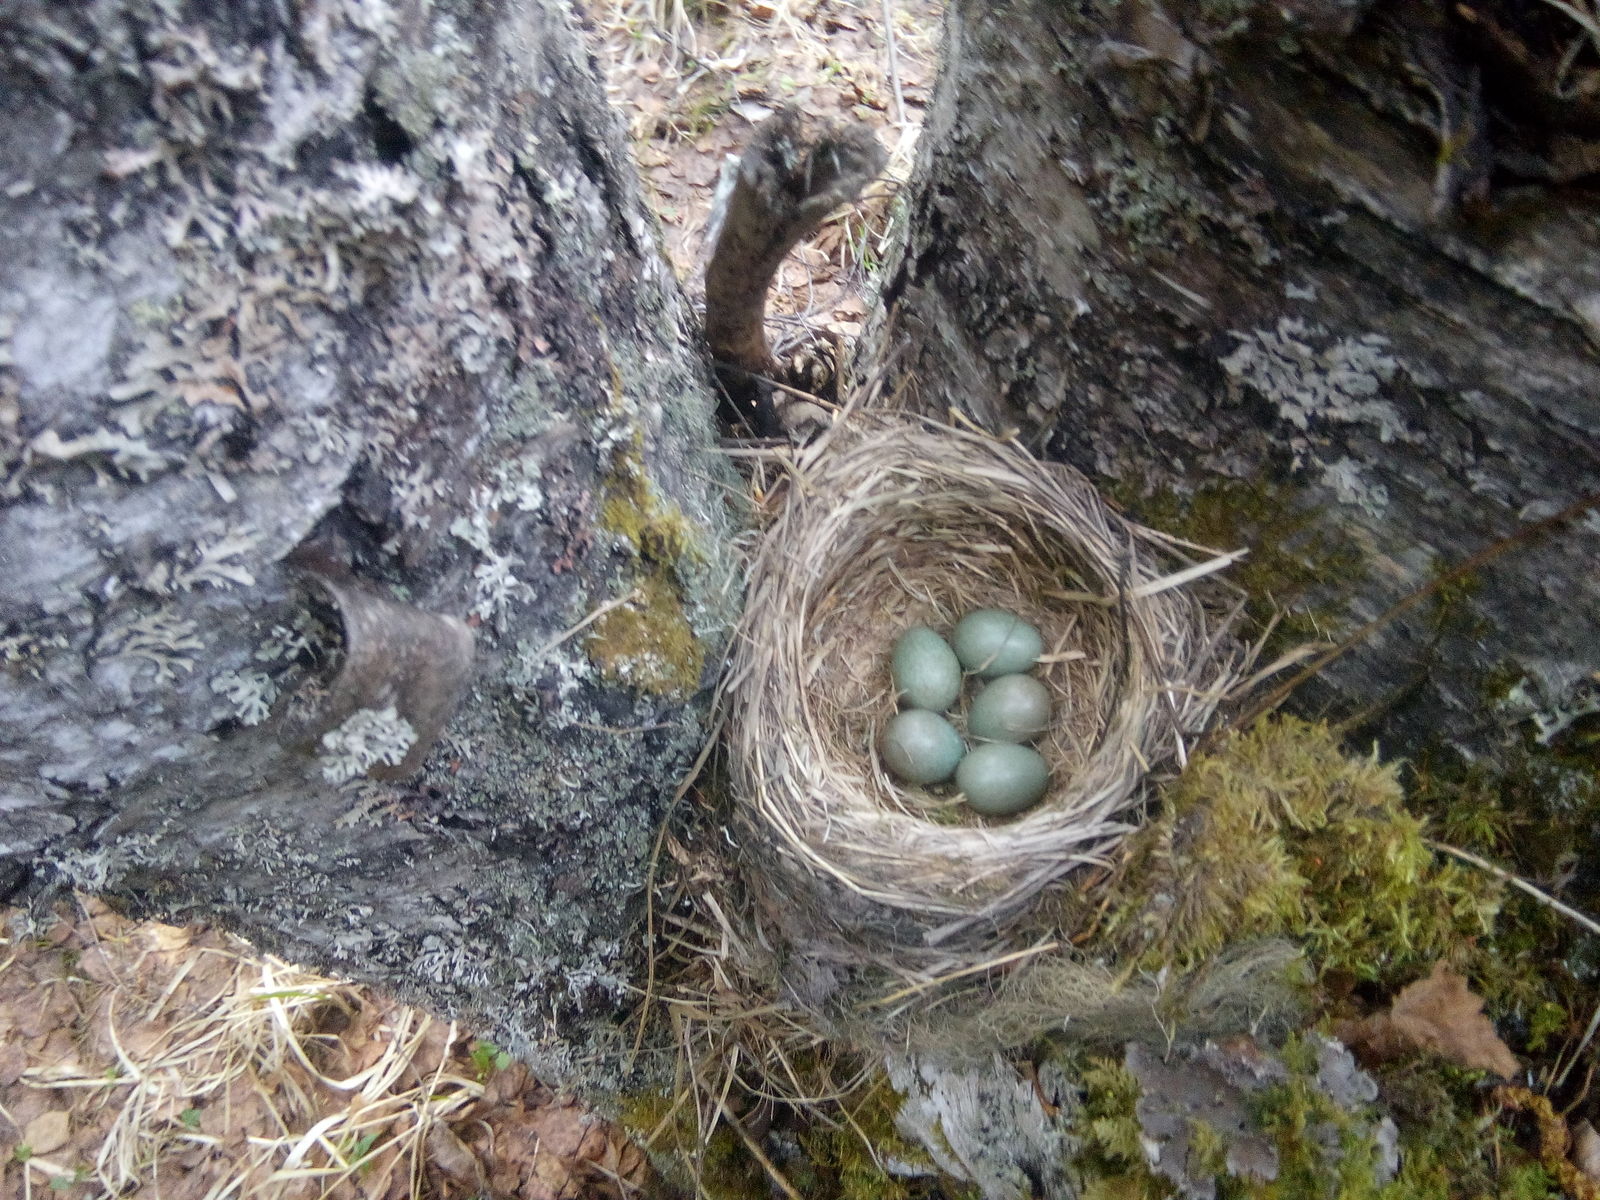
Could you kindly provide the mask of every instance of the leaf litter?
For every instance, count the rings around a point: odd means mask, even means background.
[[[0,950],[0,1196],[83,1199],[137,1192],[167,1200],[456,1200],[479,1195],[491,1200],[611,1200],[640,1194],[651,1178],[645,1158],[623,1131],[534,1080],[525,1067],[444,1022],[366,988],[303,971],[214,929],[133,922],[90,897],[40,935],[28,931],[22,912],[7,908]]]

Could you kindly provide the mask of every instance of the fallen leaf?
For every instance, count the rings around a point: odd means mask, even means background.
[[[1470,991],[1466,979],[1440,961],[1427,978],[1410,984],[1397,995],[1389,1012],[1340,1023],[1335,1034],[1366,1064],[1389,1061],[1418,1050],[1429,1051],[1464,1067],[1489,1070],[1509,1080],[1521,1066],[1482,1012],[1482,999]]]
[[[23,1141],[34,1155],[47,1155],[65,1145],[70,1140],[70,1116],[65,1110],[50,1110],[29,1121],[23,1133]]]
[[[472,1151],[444,1122],[436,1122],[428,1129],[427,1140],[429,1157],[434,1166],[456,1182],[481,1190],[488,1186],[482,1164]]]
[[[1600,1135],[1586,1118],[1572,1126],[1572,1160],[1581,1172],[1591,1180],[1600,1183]]]

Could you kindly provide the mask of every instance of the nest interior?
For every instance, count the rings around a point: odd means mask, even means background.
[[[1122,518],[1072,468],[1040,462],[1014,444],[917,418],[857,415],[801,455],[752,565],[746,618],[726,692],[733,782],[746,834],[773,869],[765,881],[787,930],[845,946],[993,944],[1040,891],[1082,865],[1102,863],[1135,819],[1146,781],[1183,761],[1185,739],[1204,726],[1235,676],[1236,658],[1186,581],[1206,573],[1169,541]],[[877,734],[896,709],[888,663],[893,642],[906,628],[923,623],[946,633],[963,614],[981,606],[1008,608],[1038,626],[1045,640],[1045,659],[1035,673],[1053,693],[1053,724],[1037,745],[1051,767],[1051,786],[1040,804],[1012,819],[984,819],[965,807],[951,785],[911,788],[888,776],[877,757]],[[952,718],[960,729],[971,686]]]

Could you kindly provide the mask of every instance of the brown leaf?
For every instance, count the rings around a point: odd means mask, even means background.
[[[427,1139],[430,1161],[446,1176],[469,1187],[485,1189],[488,1185],[480,1160],[444,1122],[436,1122],[429,1129]]]
[[[1587,1119],[1581,1120],[1571,1127],[1572,1139],[1571,1157],[1578,1169],[1593,1182],[1600,1183],[1600,1134]]]
[[[35,1155],[47,1155],[67,1144],[70,1137],[70,1118],[68,1112],[61,1110],[51,1110],[29,1121],[23,1133],[23,1141]]]
[[[1404,988],[1395,999],[1389,1012],[1339,1024],[1335,1032],[1365,1064],[1385,1062],[1418,1050],[1430,1051],[1464,1067],[1491,1070],[1504,1078],[1512,1078],[1521,1066],[1482,1012],[1482,999],[1471,992],[1465,979],[1443,962],[1438,962],[1428,977]]]

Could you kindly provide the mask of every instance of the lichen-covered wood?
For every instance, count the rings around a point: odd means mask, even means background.
[[[712,448],[712,401],[689,321],[569,12],[552,2],[157,5],[111,0],[85,7],[23,2],[0,21],[0,522],[0,868],[13,886],[30,863],[169,915],[217,916],[278,953],[386,985],[488,1032],[556,1074],[614,1010],[636,941],[631,910],[657,822],[702,738],[703,699],[740,599],[728,547],[736,483]]]
[[[1011,427],[1135,501],[1192,496],[1223,481],[1265,481],[1358,559],[1360,569],[1313,581],[1352,627],[1481,548],[1600,489],[1600,231],[1592,192],[1562,184],[1527,151],[1540,131],[1501,61],[1483,47],[1484,28],[1520,6],[1376,5],[1329,0],[1292,4],[1023,0],[999,5],[956,0],[909,217],[909,244],[886,290],[900,359],[934,412],[956,403],[992,427]],[[1326,674],[1322,693],[1415,742],[1436,734],[1480,745],[1486,722],[1531,720],[1546,739],[1597,704],[1600,523],[1592,514],[1515,551],[1376,634]],[[1567,20],[1538,4],[1518,19]],[[1272,524],[1239,514],[1240,537]],[[1592,118],[1579,99],[1566,115]]]

